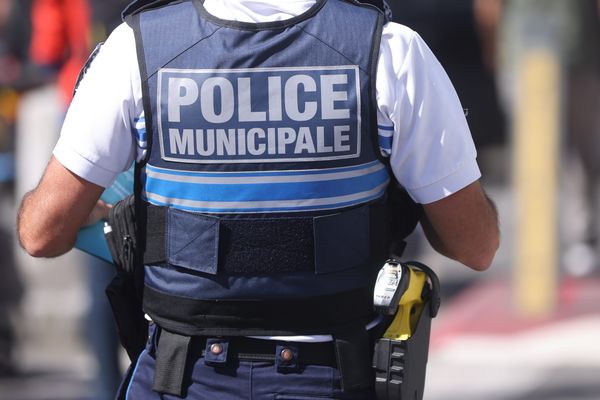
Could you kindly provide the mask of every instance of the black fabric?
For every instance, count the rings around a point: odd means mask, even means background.
[[[142,308],[142,298],[136,289],[136,264],[137,232],[135,214],[135,197],[131,195],[118,202],[111,208],[108,219],[109,224],[112,230],[105,235],[117,271],[116,275],[107,287],[105,291],[113,313],[120,341],[131,361],[135,362],[145,345],[147,325]]]
[[[371,129],[372,144],[374,147],[374,154],[376,154],[380,162],[387,166],[390,177],[394,176],[390,168],[389,169],[390,161],[389,157],[384,157],[380,149],[378,125],[376,116],[377,114],[377,91],[376,87],[377,67],[378,66],[381,38],[384,20],[382,13],[377,18],[377,24],[374,36],[370,61],[370,89],[371,103],[370,105],[372,118]]]
[[[140,21],[140,15],[133,13],[136,9],[129,14],[126,14],[127,8],[124,12],[124,20],[132,29],[134,33],[138,63],[140,73],[142,94],[143,106],[144,111],[146,132],[151,133],[153,128],[152,115],[152,109],[150,91],[148,81],[148,74],[143,40],[141,32]],[[140,191],[135,191],[138,200],[140,199],[141,191],[141,168],[146,162],[151,152],[152,142],[152,135],[148,133],[147,140],[146,158],[136,163],[136,172],[135,176],[139,183],[139,187]],[[135,1],[129,6],[132,7],[137,3],[145,3],[145,0]],[[154,1],[153,3],[157,3],[166,4],[171,1]]]
[[[102,43],[98,43],[94,49],[88,57],[84,65],[81,69],[76,79],[76,82],[73,89],[72,96],[75,96],[76,93],[80,83],[83,78],[87,72],[91,64],[100,51],[102,46],[103,46],[104,42],[100,42]]]
[[[146,207],[145,229],[146,245],[143,254],[143,260],[144,264],[156,264],[164,261],[166,257],[165,244],[166,214],[166,208],[151,206]]]
[[[372,291],[370,287],[327,296],[322,296],[290,300],[263,300],[259,301],[237,300],[196,300],[165,294],[146,286],[144,290],[144,309],[157,324],[171,331],[192,336],[214,335],[219,336],[329,334],[337,327],[358,321],[365,324],[374,317],[372,307]]]
[[[167,4],[176,2],[180,2],[182,0],[134,0],[122,11],[121,15],[123,20],[127,19],[131,15],[138,12],[145,10],[162,6]]]
[[[243,219],[221,219],[221,236],[219,250],[219,270],[230,273],[243,273],[258,274],[279,273],[314,270],[313,256],[314,252],[312,219],[306,218],[290,218],[288,219],[255,219],[251,220]]]
[[[365,328],[365,325],[351,324],[342,329],[338,329],[334,334],[335,350],[340,377],[342,390],[347,391],[359,390],[371,387],[373,384],[373,372],[371,366],[371,359],[372,355],[369,335]]]
[[[141,300],[136,295],[135,285],[131,275],[120,270],[106,289],[106,294],[113,313],[120,341],[132,362],[136,361],[138,356],[144,348],[146,340],[147,324],[142,309]]]
[[[131,195],[116,203],[109,212],[108,221],[112,231],[106,234],[106,237],[113,260],[118,268],[127,272],[132,272],[134,268],[134,254],[137,247],[137,240],[135,210],[135,196]]]
[[[402,256],[405,244],[404,239],[410,235],[416,227],[424,213],[422,205],[415,202],[410,196],[405,189],[401,187],[396,183],[391,183],[388,189],[389,216],[390,220],[389,226],[391,230],[391,242],[394,247],[390,249],[387,253],[390,257],[394,257],[398,258]]]
[[[284,345],[287,343],[273,340],[268,340],[243,337],[230,337],[225,339],[228,343],[228,361],[230,362],[238,360],[243,361],[275,361],[277,353],[276,350],[278,345]],[[318,365],[334,367],[337,366],[333,342],[307,343],[303,343],[293,342],[299,355],[298,362],[303,365]],[[192,338],[190,354],[194,357],[205,356],[207,337],[196,336]]]
[[[168,394],[180,397],[183,397],[184,386],[183,383],[191,339],[190,337],[173,333],[163,329],[160,332],[156,355],[156,362],[154,380],[152,389],[156,392],[163,394]]]

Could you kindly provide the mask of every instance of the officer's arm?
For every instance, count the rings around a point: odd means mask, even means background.
[[[489,267],[499,246],[499,235],[497,211],[494,205],[486,195],[478,182],[475,182],[463,189],[439,201],[424,205],[425,215],[421,223],[429,241],[437,251],[448,257],[458,261],[475,270],[483,271]]]
[[[42,178],[37,188],[27,194],[22,201],[18,217],[18,233],[21,246],[31,255],[37,257],[56,257],[72,249],[75,242],[77,232],[87,221],[104,189],[79,177],[68,170],[53,157],[52,157]]]

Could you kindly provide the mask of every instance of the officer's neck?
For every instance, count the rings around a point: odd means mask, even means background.
[[[256,23],[277,21],[289,19],[299,15],[306,11],[315,4],[316,0],[204,0],[204,8],[211,14],[220,19],[227,20]]]

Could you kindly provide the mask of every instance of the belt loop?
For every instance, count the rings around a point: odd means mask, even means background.
[[[184,336],[161,329],[157,347],[155,372],[153,386],[153,390],[158,393],[176,395],[174,396],[183,397],[183,382],[191,338],[188,336]]]
[[[297,372],[299,369],[299,364],[298,360],[299,356],[298,346],[287,344],[279,344],[276,346],[275,363],[278,372],[284,373],[287,372]]]
[[[229,346],[229,342],[225,339],[220,339],[210,338],[206,340],[205,352],[205,356],[204,361],[206,365],[210,365],[214,366],[226,364],[227,360],[228,350]]]

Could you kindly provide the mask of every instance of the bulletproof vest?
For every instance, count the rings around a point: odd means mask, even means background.
[[[133,13],[127,20],[135,32],[142,84],[148,147],[147,158],[139,167],[138,193],[144,243],[142,256],[145,276],[144,310],[155,322],[171,331],[187,335],[323,334],[372,317],[372,287],[377,269],[386,258],[389,244],[389,215],[387,211],[388,167],[380,160],[375,109],[375,74],[383,17],[375,8],[338,0],[320,0],[302,15],[284,21],[250,23],[221,20],[205,11],[201,0],[167,2],[161,1]]]

